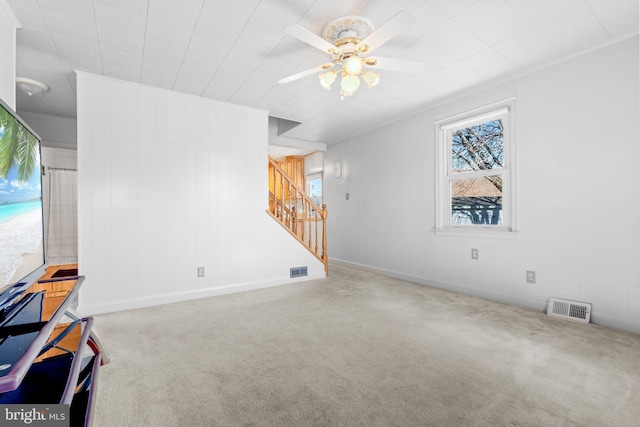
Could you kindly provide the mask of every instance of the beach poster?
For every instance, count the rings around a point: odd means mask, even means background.
[[[40,147],[38,138],[26,127],[6,108],[0,102],[0,289],[21,279],[44,264],[42,199]]]

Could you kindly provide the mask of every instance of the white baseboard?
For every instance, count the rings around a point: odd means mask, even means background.
[[[235,284],[216,287],[192,291],[180,292],[168,294],[109,302],[104,304],[83,304],[80,301],[77,311],[84,316],[88,316],[154,306],[210,297],[285,285],[325,278],[324,272],[294,279],[286,279],[261,282],[252,282]]]
[[[331,258],[331,262],[336,262],[361,268],[380,273],[395,278],[409,282],[429,286],[440,289],[469,295],[501,303],[529,308],[538,311],[546,312],[547,300],[527,299],[492,292],[481,289],[467,287],[463,285],[448,282],[444,282],[416,276],[410,275],[404,273],[338,259]],[[599,313],[596,306],[592,306],[591,323],[600,325],[612,328],[636,333],[640,333],[640,319],[636,320],[632,319],[616,317],[606,313]]]
[[[612,328],[640,334],[640,319],[638,320],[621,319],[607,314],[595,313],[594,315],[594,309],[592,306],[591,317],[591,322],[593,323]]]
[[[445,282],[417,276],[411,275],[401,272],[371,266],[337,259],[330,259],[333,261],[362,268],[381,273],[393,278],[436,288],[448,291],[460,293],[496,302],[524,307],[539,311],[544,311],[547,305],[547,301],[521,298],[500,294],[482,289],[466,287],[466,286],[450,282]]]

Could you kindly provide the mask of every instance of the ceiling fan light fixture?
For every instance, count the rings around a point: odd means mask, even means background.
[[[363,67],[363,63],[361,59],[357,56],[352,56],[345,60],[343,67],[344,71],[349,75],[355,76],[361,73]]]
[[[406,28],[415,23],[415,19],[409,12],[399,11],[386,21],[375,31],[372,23],[364,17],[353,15],[340,17],[331,21],[323,28],[321,37],[299,25],[291,25],[285,28],[286,33],[322,51],[331,55],[331,62],[292,75],[279,80],[278,83],[287,83],[317,72],[320,83],[325,89],[329,89],[341,73],[340,89],[341,99],[354,95],[361,83],[360,78],[371,88],[379,84],[381,76],[376,72],[368,69],[372,68],[376,70],[385,69],[401,72],[412,73],[418,73],[424,68],[421,62],[368,56],[383,44],[400,33]],[[329,69],[336,70],[329,73]]]
[[[341,100],[344,100],[346,96],[347,97],[351,96],[355,93],[353,92],[349,92],[342,89],[340,90]]]
[[[16,77],[16,84],[19,89],[31,96],[35,94],[38,95],[48,91],[49,87],[45,84],[41,82],[31,79],[23,77]]]
[[[330,90],[331,86],[334,82],[336,78],[336,72],[334,71],[327,71],[329,72],[319,74],[319,77],[320,83],[325,89]]]
[[[343,96],[350,96],[359,88],[360,84],[360,80],[357,75],[344,75],[341,80],[341,88],[344,93]]]
[[[379,74],[374,72],[370,70],[367,70],[367,71],[363,73],[362,77],[365,82],[366,84],[367,82],[368,87],[371,88],[375,86],[379,83]]]

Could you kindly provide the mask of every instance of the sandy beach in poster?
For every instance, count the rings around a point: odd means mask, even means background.
[[[42,240],[43,242],[41,219],[41,211],[37,209],[25,213],[0,223],[0,233],[3,237],[0,243],[0,289],[9,283],[13,283],[23,277],[34,269],[42,264]],[[31,263],[30,258],[38,258]]]

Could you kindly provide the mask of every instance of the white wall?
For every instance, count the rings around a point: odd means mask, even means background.
[[[42,164],[46,167],[65,169],[77,169],[77,151],[69,149],[62,149],[43,146],[42,149]]]
[[[637,266],[640,255],[640,195],[638,175],[640,152],[638,41],[637,37],[433,108],[401,121],[328,147],[325,157],[325,201],[331,213],[328,220],[331,258],[374,267],[415,281],[542,310],[548,297],[555,296],[593,303],[592,318],[594,322],[640,332],[640,274]],[[520,235],[515,240],[434,235],[434,121],[512,96],[517,97],[518,186]],[[331,177],[335,160],[343,161],[343,178]],[[525,270],[537,271],[537,284],[526,284]],[[471,260],[470,248],[479,248],[479,260]]]
[[[268,205],[267,162],[267,112],[84,73],[78,73],[79,267],[87,279],[80,292],[80,311],[84,314],[112,311],[294,282],[289,277],[289,267],[308,265],[310,278],[324,277],[324,266],[304,248],[265,212]],[[197,267],[205,267],[205,278],[197,278]]]
[[[77,126],[76,119],[72,118],[26,112],[21,112],[20,115],[41,138],[43,146],[68,150],[76,150],[77,136]]]
[[[15,80],[16,74],[15,70],[16,58],[15,52],[16,38],[16,28],[20,27],[19,23],[11,10],[5,0],[0,0],[0,52],[2,56],[2,61],[0,61],[0,98],[16,112],[16,91]]]
[[[304,161],[304,174],[307,175],[315,173],[323,172],[323,162],[324,152],[320,151],[305,156]]]

